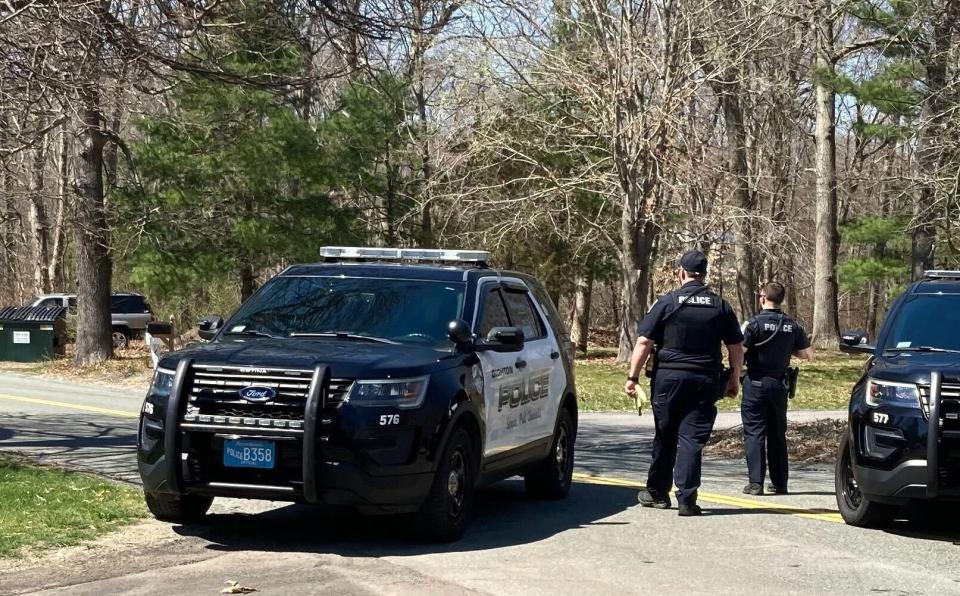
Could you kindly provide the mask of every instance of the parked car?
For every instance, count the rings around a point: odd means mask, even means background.
[[[153,314],[150,306],[143,295],[132,292],[116,292],[111,295],[111,318],[113,342],[115,348],[125,348],[131,339],[142,339],[146,330],[147,323],[153,320]],[[60,293],[53,293],[39,296],[32,299],[26,306],[34,306],[49,307],[58,306],[67,308],[69,313],[74,314],[76,310],[77,299],[76,294]]]
[[[148,507],[157,518],[181,523],[199,519],[217,496],[352,506],[369,513],[420,513],[421,527],[431,539],[454,540],[465,530],[477,486],[522,474],[529,494],[548,499],[565,498],[571,485],[577,427],[577,406],[572,364],[573,348],[557,312],[540,282],[523,273],[490,269],[483,252],[327,247],[324,263],[292,266],[268,282],[227,321],[213,315],[200,323],[200,334],[209,344],[163,355],[143,405],[138,439],[138,461]]]
[[[891,306],[875,344],[870,344],[864,333],[852,332],[842,334],[840,349],[846,352],[870,354],[862,377],[853,389],[850,401],[848,431],[841,440],[835,472],[837,500],[841,515],[848,524],[859,526],[883,526],[895,517],[902,506],[912,501],[960,500],[960,271],[930,271],[921,282],[913,283]]]

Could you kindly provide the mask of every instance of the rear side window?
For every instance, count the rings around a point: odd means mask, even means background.
[[[116,313],[143,313],[149,311],[149,306],[142,296],[130,295],[111,295],[111,312]]]
[[[505,327],[510,326],[510,321],[498,288],[493,288],[484,294],[482,309],[479,322],[477,329],[477,334],[482,338],[486,338],[490,331],[495,327]]]
[[[48,298],[40,302],[39,306],[45,308],[55,308],[62,306],[60,298]]]
[[[525,339],[530,340],[539,339],[547,336],[542,322],[536,312],[528,293],[520,291],[513,291],[507,290],[504,295],[513,325],[523,329]]]
[[[532,293],[543,310],[547,319],[555,334],[559,336],[567,336],[567,331],[562,318],[552,300],[542,285],[538,282],[533,282],[527,281]]]

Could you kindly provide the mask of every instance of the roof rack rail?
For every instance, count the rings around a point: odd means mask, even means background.
[[[486,267],[491,255],[488,251],[469,250],[419,249],[368,247],[353,247],[325,246],[320,249],[321,257],[326,261],[405,261],[468,264],[480,267]]]
[[[956,270],[929,270],[924,272],[924,279],[932,280],[937,279],[960,279],[960,271]]]

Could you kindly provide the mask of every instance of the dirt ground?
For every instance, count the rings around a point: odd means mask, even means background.
[[[790,462],[800,464],[826,463],[831,464],[835,462],[840,439],[846,428],[846,420],[820,420],[800,424],[792,423],[788,425],[787,436]],[[743,433],[742,425],[732,428],[715,431],[705,451],[706,455],[730,459],[744,458]]]

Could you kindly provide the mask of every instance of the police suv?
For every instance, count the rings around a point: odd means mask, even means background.
[[[527,274],[489,269],[486,252],[338,247],[323,248],[323,263],[291,266],[263,286],[226,321],[214,316],[200,322],[200,335],[210,343],[163,356],[141,411],[137,456],[148,508],[159,520],[190,522],[204,515],[216,495],[350,506],[372,513],[418,512],[430,539],[455,540],[464,532],[477,486],[522,473],[528,493],[548,499],[565,498],[571,483],[577,427],[572,345],[557,312],[543,286]]]
[[[921,282],[913,284],[891,307],[875,345],[870,345],[862,334],[850,333],[842,335],[841,350],[871,354],[862,377],[853,389],[849,411],[849,428],[840,445],[835,474],[837,499],[840,513],[847,523],[858,526],[881,526],[891,521],[901,506],[913,500],[960,500],[960,271],[930,271]]]

